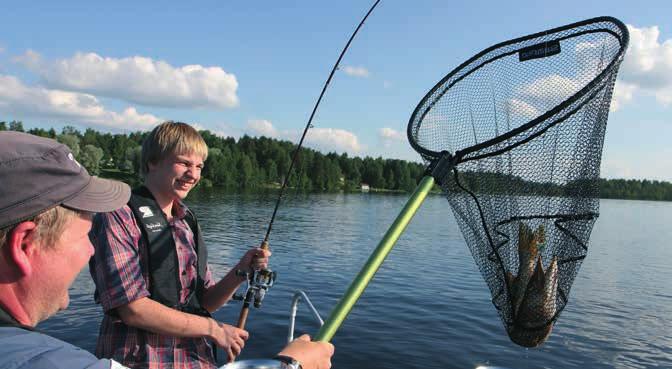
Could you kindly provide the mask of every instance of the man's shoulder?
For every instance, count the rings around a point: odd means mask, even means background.
[[[133,212],[127,203],[125,206],[111,212],[98,213],[94,216],[93,223],[93,229],[101,228],[98,230],[107,229],[114,226],[125,228],[129,226],[137,227],[137,225]]]
[[[68,343],[42,333],[11,327],[0,327],[0,355],[3,359],[1,367],[7,369],[40,368],[51,369],[72,368],[74,369],[83,368],[109,369],[111,365],[110,360],[99,360],[89,352]]]
[[[96,213],[96,214],[95,218],[99,218],[101,219],[105,218],[110,219],[108,218],[115,217],[126,218],[133,217],[133,213],[129,205],[125,203],[125,205],[118,209],[110,212]]]

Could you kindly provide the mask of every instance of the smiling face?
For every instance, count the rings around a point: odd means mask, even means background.
[[[148,171],[145,178],[147,187],[151,190],[158,202],[172,202],[185,199],[192,187],[193,189],[201,178],[201,172],[204,165],[204,159],[200,154],[191,153],[189,154],[171,154],[155,163],[148,163]]]

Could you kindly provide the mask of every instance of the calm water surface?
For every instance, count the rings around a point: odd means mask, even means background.
[[[572,288],[569,302],[547,343],[538,349],[524,349],[510,342],[490,298],[488,290],[476,267],[445,199],[437,196],[428,198],[334,339],[336,347],[334,368],[475,368],[480,365],[494,365],[512,368],[672,368],[672,226],[672,203],[601,200],[601,215],[594,228],[587,257]],[[247,327],[251,334],[242,358],[270,357],[283,346],[286,338],[291,296],[296,289],[304,289],[325,319],[407,199],[407,195],[349,194],[289,196],[281,207],[271,236],[272,266],[279,274],[277,283],[265,300],[262,309],[251,312]],[[210,262],[217,277],[223,276],[248,247],[260,244],[276,195],[226,195],[214,193],[202,193],[191,196],[189,203],[200,217],[210,252]],[[71,308],[42,324],[39,329],[93,352],[102,312],[92,301],[93,284],[86,269],[77,279],[71,291]],[[318,327],[305,307],[300,306],[296,331],[315,334]],[[215,318],[234,325],[241,306],[235,301],[216,312]]]

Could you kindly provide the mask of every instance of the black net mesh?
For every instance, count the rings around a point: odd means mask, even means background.
[[[598,183],[603,141],[615,79],[628,42],[627,28],[614,18],[601,17],[502,43],[486,49],[451,72],[428,93],[415,110],[409,122],[408,134],[411,144],[427,162],[433,163],[446,152],[455,166],[442,178],[436,178],[447,196],[469,248],[492,294],[493,301],[512,341],[524,346],[537,346],[545,340],[558,316],[566,304],[572,283],[587,252],[589,236],[599,210]]]

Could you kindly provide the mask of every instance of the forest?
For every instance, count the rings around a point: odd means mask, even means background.
[[[301,148],[287,186],[299,191],[314,192],[360,191],[362,184],[367,184],[372,191],[410,192],[414,189],[425,171],[424,164],[402,160],[366,157],[351,157],[346,154],[329,153],[325,154],[309,148]],[[218,136],[209,131],[199,131],[210,149],[202,176],[201,187],[215,187],[233,191],[278,188],[282,183],[297,145],[293,143],[272,138],[243,136],[238,139]],[[0,131],[9,130],[25,132],[40,136],[53,138],[69,146],[79,162],[93,174],[122,180],[132,185],[140,184],[139,170],[142,140],[149,132],[135,132],[127,134],[116,134],[100,132],[90,128],[82,132],[68,125],[58,132],[54,129],[33,128],[25,130],[21,121],[0,122]],[[602,198],[672,201],[672,183],[663,181],[628,179],[600,179],[597,187]],[[465,185],[476,191],[487,188],[496,192],[496,183],[502,183],[502,175],[483,173],[476,175],[472,173],[461,173]],[[516,178],[511,179],[523,193],[536,193],[544,188],[548,191],[550,185],[527,182]],[[560,196],[573,193],[575,188],[584,187],[576,184],[571,184],[563,188],[551,188],[553,193]]]

